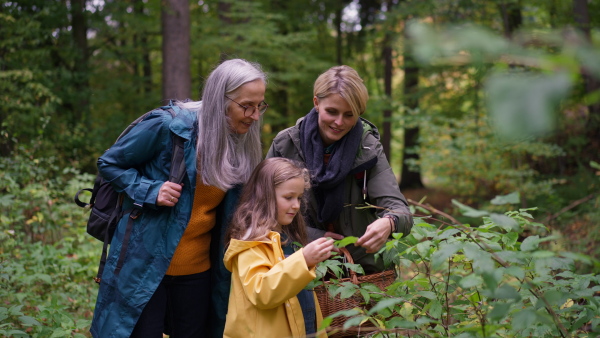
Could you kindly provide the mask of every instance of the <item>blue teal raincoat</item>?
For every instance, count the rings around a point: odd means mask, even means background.
[[[113,185],[116,191],[126,193],[122,210],[131,210],[134,204],[143,205],[141,215],[135,220],[122,269],[119,273],[115,273],[129,214],[125,214],[120,221],[111,243],[108,257],[101,281],[92,324],[90,331],[94,337],[129,337],[141,313],[166,273],[175,250],[187,226],[191,213],[196,182],[196,155],[197,121],[196,113],[172,106],[177,114],[174,118],[165,110],[157,109],[120,139],[98,159],[98,167],[100,174]],[[230,275],[222,263],[224,252],[223,239],[226,226],[237,202],[240,186],[228,191],[217,212],[217,222],[213,230],[211,246],[211,262],[213,308],[208,312],[215,317],[208,320],[213,326],[211,336],[222,336],[229,295]],[[174,207],[162,207],[155,204],[160,187],[169,177],[172,148],[172,132],[185,139],[184,154],[187,174],[184,179],[181,197]]]

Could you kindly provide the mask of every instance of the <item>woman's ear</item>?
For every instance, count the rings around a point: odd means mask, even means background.
[[[318,114],[318,99],[315,95],[313,98],[314,107]]]

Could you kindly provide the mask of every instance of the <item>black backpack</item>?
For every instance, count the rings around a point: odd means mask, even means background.
[[[115,272],[115,276],[119,273],[124,260],[131,231],[133,227],[133,222],[142,212],[141,206],[128,210],[123,210],[122,205],[124,195],[115,191],[110,183],[104,180],[99,173],[96,177],[93,189],[88,188],[82,189],[77,192],[74,198],[75,203],[82,208],[91,208],[90,215],[87,224],[87,233],[104,243],[97,276],[93,279],[100,284],[101,277],[107,257],[108,246],[112,239],[118,222],[125,213],[130,213],[117,266]],[[171,167],[169,177],[169,181],[180,184],[182,182],[186,172],[184,158],[184,139],[177,135],[173,134],[173,148],[171,162]],[[131,123],[120,135],[117,139],[117,141],[125,135],[135,126],[142,121],[151,113],[157,109],[155,109],[141,116]],[[89,191],[92,195],[89,203],[82,202],[79,198],[79,194],[83,191]],[[174,118],[176,113],[170,106],[158,108],[169,112]]]

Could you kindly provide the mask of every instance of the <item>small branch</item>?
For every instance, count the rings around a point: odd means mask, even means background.
[[[573,202],[556,213],[548,217],[541,222],[544,224],[548,223],[551,221],[555,219],[562,214],[574,208],[579,205],[584,203],[590,200],[596,196],[596,194],[591,194],[581,199],[577,200]]]
[[[462,223],[458,222],[456,219],[449,215],[429,205],[426,205],[415,201],[411,199],[407,199],[409,203],[414,204],[412,205],[418,206],[425,209],[430,211],[433,213],[438,214],[452,221],[453,223],[458,225],[462,225]]]

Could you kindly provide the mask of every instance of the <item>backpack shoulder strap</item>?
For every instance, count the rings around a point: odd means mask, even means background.
[[[169,177],[169,181],[180,184],[182,182],[186,172],[185,162],[184,155],[184,144],[185,140],[180,136],[173,133],[173,147],[171,161],[171,167]],[[170,107],[162,109],[167,110],[174,118],[176,114],[175,111]]]

